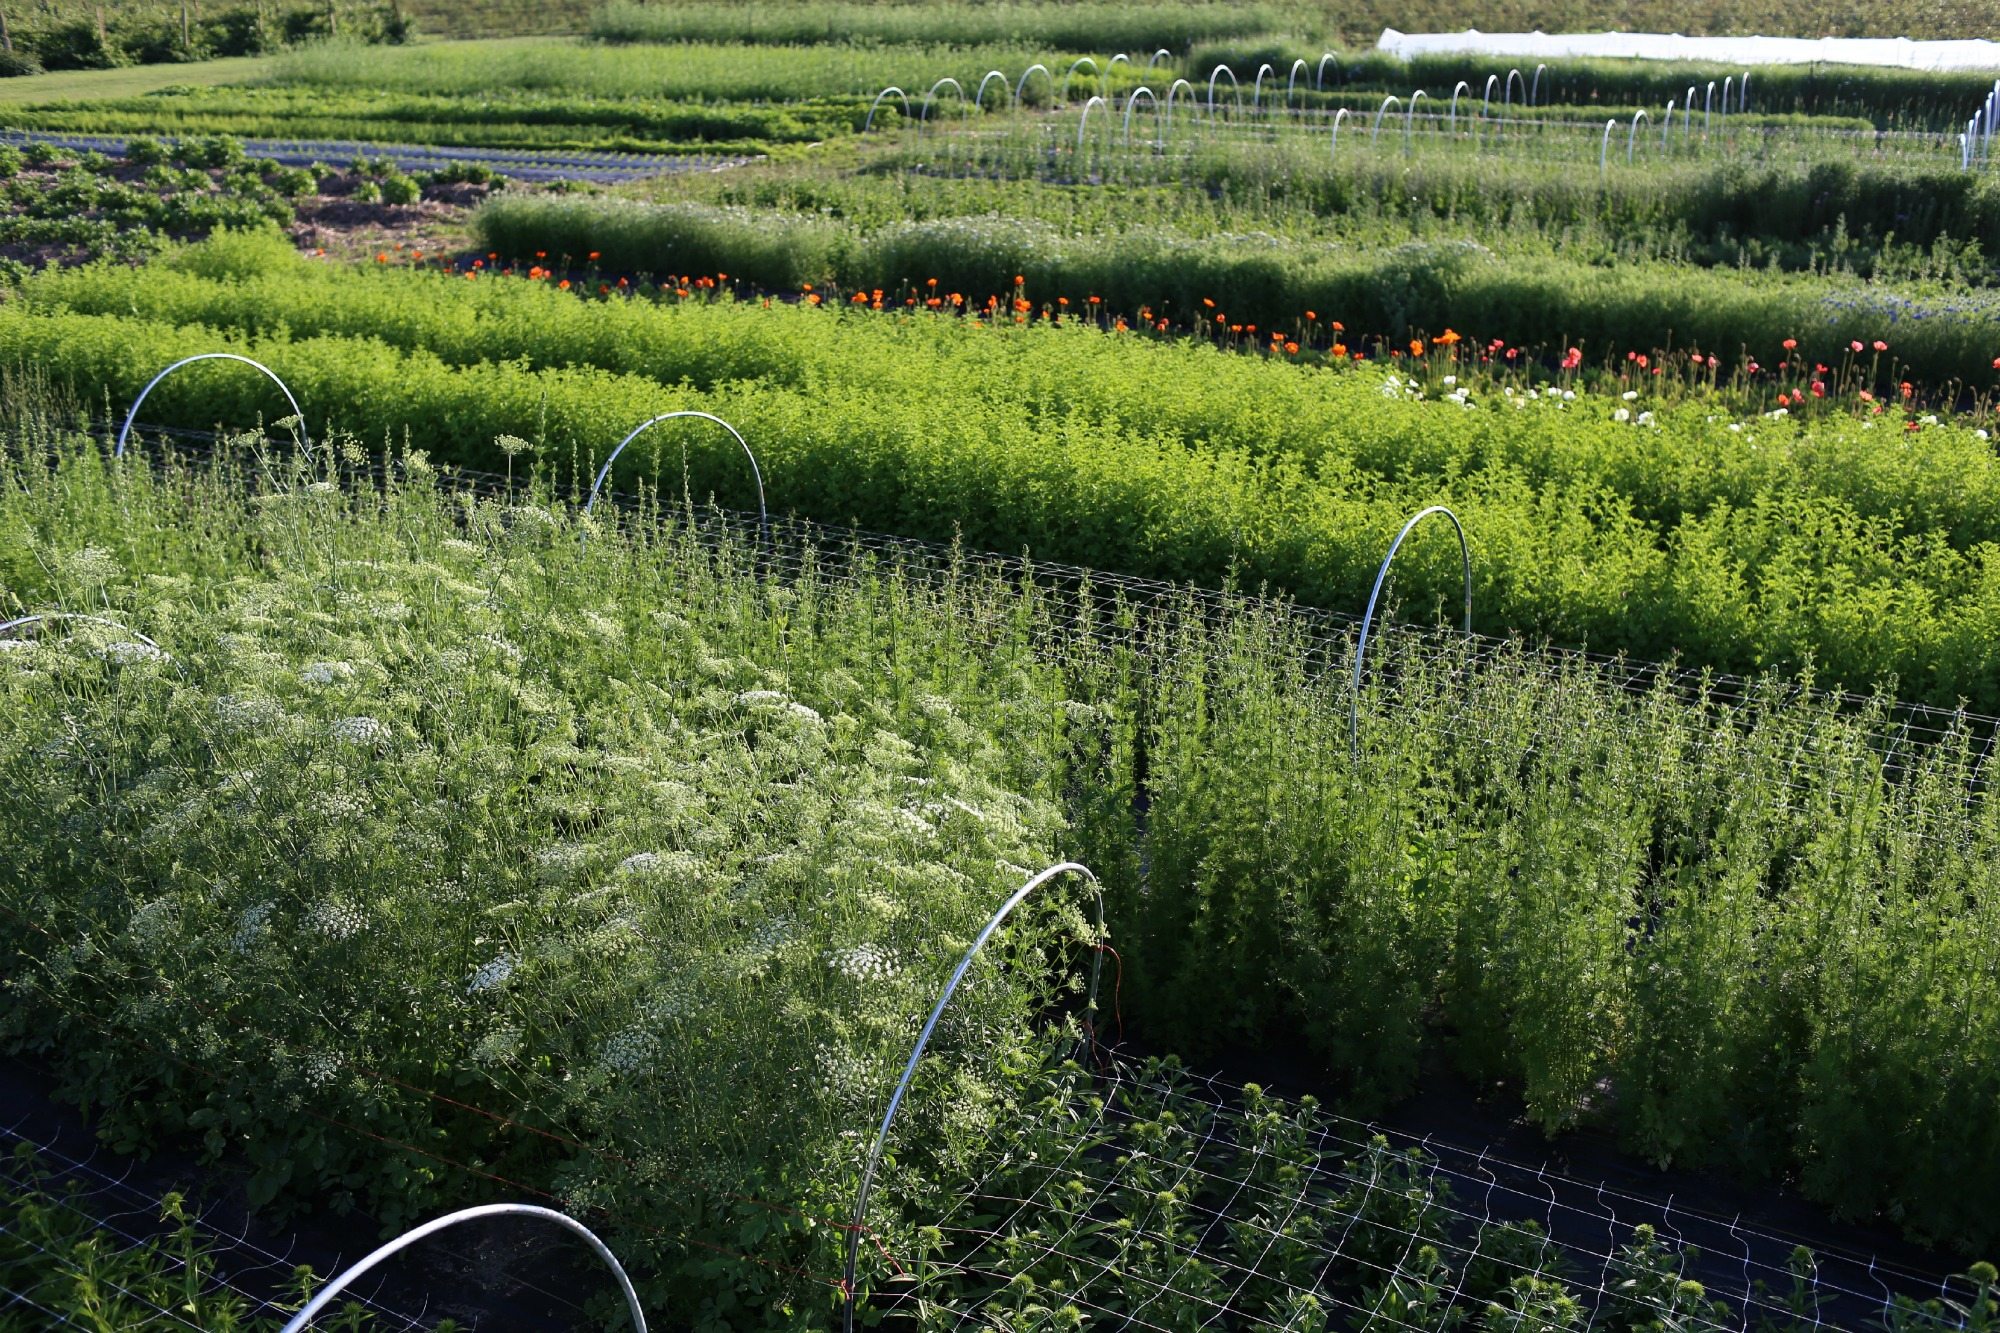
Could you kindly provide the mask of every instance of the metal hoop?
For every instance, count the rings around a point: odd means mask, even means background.
[[[901,100],[903,113],[907,120],[910,115],[910,105],[908,95],[899,87],[893,85],[881,91],[874,99],[864,123],[862,133],[866,134],[872,127],[872,121],[882,101],[893,94]]]
[[[1135,89],[1128,99],[1124,115],[1123,128],[1123,144],[1126,149],[1130,148],[1131,119],[1138,100],[1142,94],[1153,106],[1158,121],[1160,106],[1159,101],[1148,87],[1141,85]],[[1165,132],[1163,127],[1160,143],[1164,146]]]
[[[1405,538],[1425,517],[1440,513],[1450,520],[1457,534],[1461,550],[1464,584],[1464,633],[1471,634],[1472,592],[1469,552],[1462,524],[1453,511],[1442,504],[1424,508],[1406,522],[1392,543],[1378,571],[1364,614],[1356,647],[1350,694],[1350,736],[1351,758],[1359,759],[1358,725],[1358,705],[1364,655],[1377,602],[1393,560]]]
[[[1105,75],[1105,71],[1100,71],[1094,59],[1088,56],[1083,56],[1074,61],[1067,71],[1058,95],[1058,101],[1063,105],[1067,105],[1070,82],[1079,67],[1088,64],[1092,74],[1102,84]]]
[[[987,72],[982,78],[978,85],[973,101],[973,106],[983,112],[984,108],[983,103],[984,90],[993,79],[999,79],[1004,93],[1006,89],[1006,76],[1002,70],[994,69]]]
[[[1109,107],[1102,95],[1093,94],[1084,104],[1080,115],[1076,149],[1081,152],[1084,145],[1090,111],[1094,106],[1103,106],[1107,108],[1107,117],[1110,113]]]
[[[1310,68],[1304,58],[1297,58],[1293,63],[1288,75],[1285,103],[1285,109],[1290,111],[1292,98],[1296,89],[1296,80],[1299,70]]]
[[[1085,877],[1095,891],[1098,932],[1103,935],[1103,897],[1101,884],[1087,867],[1069,861],[1042,870],[1011,895],[982,929],[956,967],[925,1024],[892,1096],[867,1159],[849,1229],[844,1281],[846,1333],[853,1333],[856,1302],[856,1276],[860,1235],[872,1186],[892,1123],[917,1070],[918,1064],[949,1000],[987,940],[1026,897],[1043,884],[1060,875],[1074,873]],[[1102,959],[1101,951],[1094,954],[1087,1004],[1094,1006]]]
[[[1208,114],[1211,124],[1215,117],[1215,91],[1217,79],[1226,73],[1231,81],[1236,115],[1240,117],[1242,110],[1240,102],[1240,84],[1232,69],[1225,64],[1218,64],[1212,70],[1208,85]]]
[[[1379,138],[1379,131],[1382,120],[1392,102],[1401,105],[1402,99],[1394,95],[1386,95],[1376,114],[1371,131],[1371,147]]]
[[[208,352],[187,357],[173,363],[155,375],[134,400],[119,432],[114,450],[114,457],[122,458],[128,436],[141,405],[153,389],[170,374],[181,367],[195,362],[214,359],[228,360],[249,365],[262,373],[280,388],[299,420],[300,436],[304,450],[309,453],[311,449],[310,437],[305,430],[303,414],[290,390],[274,372],[259,362],[242,355],[223,352]]]
[[[613,450],[596,475],[582,512],[587,516],[591,511],[602,487],[618,457],[639,435],[652,426],[666,421],[680,419],[698,419],[712,422],[727,431],[743,449],[751,465],[758,495],[760,531],[760,539],[768,545],[770,540],[768,516],[761,470],[753,452],[736,428],[718,416],[699,410],[680,410],[651,417],[629,432]]]
[[[622,1265],[604,1242],[581,1223],[563,1213],[535,1205],[516,1203],[500,1203],[468,1207],[420,1225],[373,1251],[323,1287],[285,1326],[280,1333],[301,1333],[322,1310],[347,1287],[392,1255],[435,1233],[462,1222],[498,1215],[531,1216],[551,1221],[577,1234],[611,1268],[625,1301],[636,1333],[646,1333],[647,1325],[635,1289]]]
[[[939,89],[948,84],[957,92],[960,100],[962,114],[966,104],[963,88],[955,78],[947,76],[937,80],[926,94],[921,106],[919,118],[919,134],[927,126],[929,110]],[[980,89],[983,93],[983,82]]]
[[[114,620],[89,614],[58,611],[52,611],[19,617],[0,624],[0,634],[5,634],[12,630],[34,624],[56,621],[79,621],[113,629],[130,635],[134,640],[167,656],[172,657],[152,639]]]
[[[1014,104],[1017,110],[1021,103],[1027,81],[1034,71],[1040,70],[1048,82],[1052,101],[1055,97],[1056,87],[1051,71],[1044,65],[1038,62],[1027,67],[1014,89]]]
[[[1261,89],[1266,74],[1271,74],[1275,79],[1275,69],[1267,63],[1261,63],[1255,77],[1252,111],[1253,117],[1261,110]]]

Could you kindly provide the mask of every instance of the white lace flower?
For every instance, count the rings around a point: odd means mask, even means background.
[[[315,904],[304,917],[303,924],[310,930],[330,940],[338,942],[351,938],[365,929],[367,923],[365,913],[344,898],[334,897]]]
[[[844,949],[827,951],[822,957],[832,969],[852,979],[863,982],[886,981],[894,978],[900,969],[892,955],[875,943],[864,943]]]
[[[128,641],[116,641],[105,644],[97,650],[97,656],[118,666],[129,666],[141,662],[157,660],[165,656],[162,651],[150,644]]]
[[[237,928],[231,939],[231,949],[238,954],[246,953],[267,932],[269,920],[275,909],[274,902],[264,901],[246,909],[239,915]]]
[[[329,733],[336,740],[359,746],[378,745],[389,738],[389,728],[379,720],[364,714],[339,719],[329,725]]]
[[[331,1084],[339,1077],[340,1063],[330,1052],[314,1051],[307,1054],[302,1063],[302,1073],[307,1085],[315,1089],[323,1088]]]
[[[467,994],[473,994],[497,988],[506,982],[516,968],[516,960],[510,952],[503,951],[495,958],[475,969],[466,986]]]
[[[599,1063],[605,1069],[616,1074],[631,1074],[657,1057],[659,1046],[658,1038],[642,1028],[631,1028],[617,1034],[608,1040],[600,1050]]]
[[[326,686],[335,682],[352,678],[355,673],[352,665],[344,661],[324,661],[311,663],[300,669],[299,676],[304,683],[316,686]]]

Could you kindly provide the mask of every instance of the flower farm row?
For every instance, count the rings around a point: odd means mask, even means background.
[[[534,446],[545,467],[586,476],[634,424],[667,407],[700,406],[740,424],[760,457],[774,508],[832,522],[1144,574],[1284,589],[1315,605],[1357,610],[1396,526],[1425,504],[1451,502],[1472,531],[1478,627],[1743,671],[1816,662],[1823,679],[1865,691],[1882,682],[1907,698],[1999,711],[2000,598],[1994,584],[2000,473],[1986,428],[1839,395],[1810,397],[1808,353],[1856,376],[1896,351],[1770,348],[1799,406],[1737,416],[1729,394],[1666,391],[1633,361],[1579,394],[1580,370],[1468,392],[1476,349],[1441,343],[1402,368],[1232,354],[1209,345],[916,310],[897,315],[722,300],[585,299],[546,280],[399,270],[360,272],[294,257],[278,239],[229,235],[142,270],[103,266],[37,275],[0,312],[0,356],[40,371],[92,412],[121,409],[155,369],[197,350],[243,349],[267,361],[294,387],[316,433],[327,422],[373,440],[412,438],[438,458],[497,470],[505,450]],[[146,404],[149,419],[197,427],[246,424],[279,405],[268,383],[241,368],[200,364],[163,383]],[[717,434],[685,436],[694,494],[748,508],[754,497],[739,453]],[[1455,595],[1459,571],[1444,542],[1419,541],[1399,568],[1402,596],[1424,609]],[[675,473],[675,438],[644,439],[619,464],[626,479]]]
[[[13,955],[0,1034],[50,1064],[120,1142],[199,1141],[254,1167],[253,1199],[299,1203],[345,1191],[393,1222],[481,1192],[548,1194],[603,1224],[649,1271],[651,1298],[705,1328],[820,1322],[843,1235],[862,1141],[920,1014],[979,921],[1032,866],[1075,855],[1104,877],[1122,1018],[1188,1049],[1280,1037],[1308,1043],[1364,1107],[1406,1092],[1427,1047],[1515,1090],[1545,1127],[1603,1121],[1649,1157],[1801,1180],[1813,1197],[1973,1252],[2000,1241],[1990,1067],[1954,1057],[2000,1040],[1999,819],[1968,736],[1882,755],[1879,722],[1777,685],[1736,701],[1626,692],[1595,668],[1512,649],[1476,660],[1407,635],[1386,639],[1354,762],[1335,668],[1283,616],[1094,613],[973,570],[855,576],[802,553],[691,543],[663,519],[584,532],[561,504],[479,501],[435,484],[423,455],[398,452],[385,492],[328,472],[251,472],[238,449],[151,469],[50,431],[16,389],[0,513],[0,571],[13,611],[85,610],[108,619],[2,649],[0,937]],[[1340,1167],[1335,1181],[1409,1172],[1405,1186],[1277,1206],[1283,1244],[1197,1219],[1314,1162],[1288,1109],[1250,1107],[1222,1174],[1175,1186],[1211,1139],[1177,1102],[1121,1094],[1131,1126],[1106,1142],[1158,1159],[1116,1183],[1117,1228],[1092,1227],[1092,1081],[1047,1074],[1032,1020],[1078,982],[1092,934],[1075,891],[1031,905],[951,1011],[899,1137],[874,1232],[948,1325],[966,1300],[1038,1318],[1109,1265],[1120,1279],[1088,1302],[1128,1313],[1166,1296],[1192,1330],[1247,1273],[1262,1275],[1242,1310],[1288,1328],[1430,1289],[1437,1325],[1534,1297],[1581,1325],[1588,1313],[1542,1266],[1549,1247],[1515,1228],[1474,1246],[1409,1162]],[[1068,1184],[1008,1226],[929,1227],[968,1208],[964,1182],[1029,1199],[1044,1162]],[[365,479],[368,451],[322,443]]]

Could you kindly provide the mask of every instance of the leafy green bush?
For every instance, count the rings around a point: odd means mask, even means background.
[[[380,195],[383,201],[390,204],[407,205],[417,202],[421,194],[421,187],[415,179],[399,171],[393,171],[382,178],[379,184]]]
[[[196,169],[225,169],[241,165],[247,160],[245,151],[240,141],[233,136],[224,134],[213,134],[184,139],[177,146],[176,155],[184,166]]]

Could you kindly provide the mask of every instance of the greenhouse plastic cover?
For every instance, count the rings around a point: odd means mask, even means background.
[[[1545,60],[1582,57],[1638,58],[1749,65],[1807,64],[1817,62],[1930,69],[2000,69],[2000,43],[1983,40],[1914,41],[1909,39],[1738,37],[1688,37],[1684,35],[1610,32],[1582,34],[1480,33],[1407,34],[1386,28],[1378,41],[1378,50],[1403,58],[1439,54],[1482,54],[1498,57]]]

